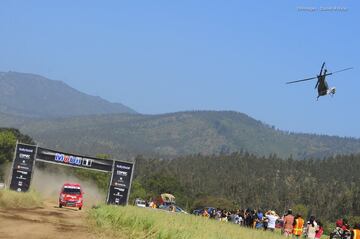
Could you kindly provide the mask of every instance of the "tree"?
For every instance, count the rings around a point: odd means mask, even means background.
[[[12,161],[13,157],[13,153],[15,148],[16,142],[16,138],[14,134],[12,132],[8,131],[0,131],[0,164],[2,164],[6,162],[7,161]]]
[[[147,200],[148,198],[146,197],[148,197],[147,193],[145,189],[142,185],[140,181],[138,179],[134,179],[131,186],[131,191],[129,199],[129,203],[131,204],[136,198],[139,198]]]

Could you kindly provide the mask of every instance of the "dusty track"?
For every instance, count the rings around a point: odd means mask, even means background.
[[[96,238],[89,230],[85,222],[85,211],[79,211],[74,208],[60,208],[53,202],[45,202],[43,208],[31,209],[0,209],[0,238],[3,239],[47,239],[61,239],[66,238],[91,239]]]

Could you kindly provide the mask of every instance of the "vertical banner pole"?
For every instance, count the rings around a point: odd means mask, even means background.
[[[128,192],[127,196],[126,205],[128,205],[129,197],[130,196],[132,183],[135,165],[135,160],[134,158],[132,166],[131,177],[130,179]]]
[[[113,160],[112,171],[109,183],[108,191],[107,196],[106,203],[109,204],[110,192],[112,190],[110,190],[112,182],[114,172],[115,166],[115,160]]]

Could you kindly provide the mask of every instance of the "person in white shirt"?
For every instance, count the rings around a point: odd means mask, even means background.
[[[268,219],[268,223],[267,228],[268,229],[271,231],[274,231],[275,230],[276,220],[280,217],[274,212],[276,211],[268,211],[266,214],[266,218]]]
[[[315,239],[316,231],[318,230],[318,226],[314,216],[311,216],[309,221],[307,223],[306,232],[306,236],[307,234],[306,238],[311,239]]]

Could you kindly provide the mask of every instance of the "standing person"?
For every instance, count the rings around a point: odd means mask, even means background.
[[[315,239],[316,231],[318,230],[318,226],[315,220],[315,216],[311,216],[308,222],[307,221],[306,233],[307,237],[305,238],[311,239]]]
[[[276,220],[280,217],[274,212],[276,211],[268,211],[266,214],[267,220],[268,218],[268,222],[267,229],[268,229],[273,232],[275,230]]]
[[[324,231],[322,223],[319,221],[317,222],[318,226],[318,230],[316,232],[315,239],[320,239]]]
[[[266,231],[268,227],[268,223],[269,221],[267,217],[263,217],[263,223],[264,231]]]
[[[355,225],[354,228],[351,233],[351,239],[360,239],[360,225],[359,223]]]
[[[298,215],[294,218],[293,229],[293,238],[300,238],[302,234],[303,231],[304,221],[300,214],[296,214]]]
[[[216,211],[214,207],[212,210],[211,208],[210,217],[211,219],[215,219],[216,215]]]
[[[343,228],[347,229],[345,228],[347,227],[344,227],[343,223],[343,219],[339,219],[338,221],[337,219],[335,226],[336,224],[336,227],[333,232],[330,233],[330,239],[335,238],[342,238],[344,236],[344,232]]]
[[[292,214],[292,210],[290,208],[287,213],[284,217],[284,226],[283,224],[284,233],[285,237],[289,237],[291,236],[293,231],[294,217]]]
[[[227,213],[225,209],[224,208],[221,212],[221,217],[220,221],[228,222],[226,221],[228,221],[227,218]]]
[[[263,214],[260,209],[256,214],[256,223],[255,228],[258,229],[262,229],[263,227]]]
[[[202,209],[204,210],[202,214],[203,217],[209,218],[210,217],[210,213],[209,215],[207,208]]]
[[[252,227],[252,226],[254,219],[250,209],[247,209],[245,215],[245,226],[248,227]]]

